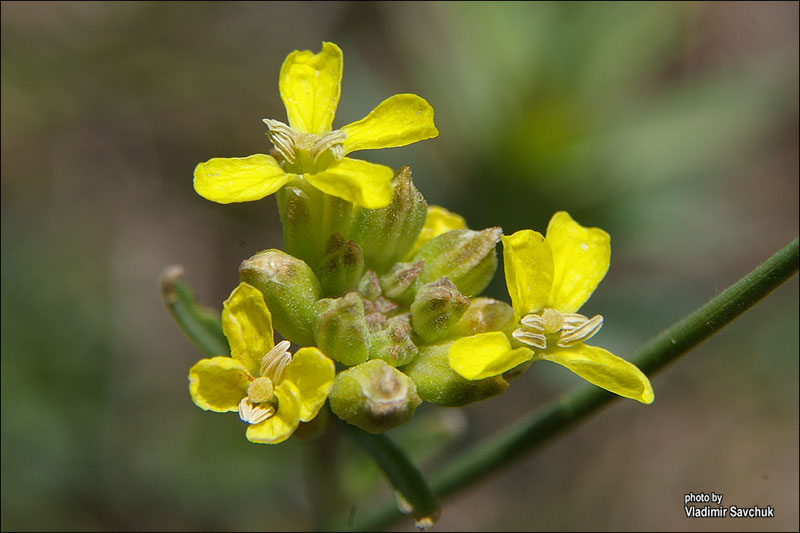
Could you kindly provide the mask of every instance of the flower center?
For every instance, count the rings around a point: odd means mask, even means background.
[[[289,170],[299,174],[321,170],[335,161],[341,160],[344,156],[344,142],[347,136],[342,130],[333,130],[320,135],[300,132],[279,121],[271,119],[262,119],[268,128],[267,135],[276,149],[289,165]]]
[[[256,378],[248,385],[247,396],[241,400],[238,407],[240,418],[250,424],[257,424],[266,420],[275,414],[277,405],[274,393],[274,387],[280,384],[283,380],[286,368],[293,358],[288,351],[291,342],[284,340],[279,343],[263,356],[260,368],[260,376]]]
[[[562,313],[550,308],[545,308],[542,312],[525,315],[520,322],[521,326],[512,333],[513,337],[521,342],[540,349],[546,349],[548,340],[554,340],[559,347],[569,347],[587,340],[593,336],[602,328],[603,318],[600,314],[590,318],[583,315],[574,313]]]

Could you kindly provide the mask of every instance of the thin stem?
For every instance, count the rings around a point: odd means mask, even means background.
[[[540,411],[527,416],[509,428],[472,447],[450,462],[432,477],[432,486],[438,497],[444,497],[463,489],[523,456],[551,438],[575,425],[619,397],[591,385],[586,385],[554,402]],[[720,330],[796,273],[798,269],[798,239],[796,239],[743,278],[694,312],[659,334],[644,346],[632,360],[647,374],[655,373]],[[355,525],[357,529],[375,530],[384,526],[400,516],[397,509],[387,504],[363,522]]]

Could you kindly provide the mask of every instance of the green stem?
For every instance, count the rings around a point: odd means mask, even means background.
[[[514,461],[561,432],[568,429],[619,397],[591,385],[586,385],[554,402],[540,411],[527,416],[506,430],[487,439],[469,449],[453,460],[432,477],[432,486],[438,497],[444,497],[463,489]],[[740,315],[796,273],[798,269],[798,239],[796,239],[743,278],[694,312],[662,332],[645,345],[632,360],[646,374],[655,373],[708,338]],[[377,530],[400,516],[397,509],[387,504],[362,522],[356,525],[356,529]]]

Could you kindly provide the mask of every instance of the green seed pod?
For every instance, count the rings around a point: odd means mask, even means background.
[[[436,281],[425,285],[416,293],[414,301],[410,306],[413,330],[425,343],[431,343],[447,335],[450,329],[455,325],[470,306],[470,300],[462,295],[448,278],[444,277]]]
[[[502,377],[496,376],[474,381],[465,379],[450,368],[448,361],[448,351],[453,342],[443,344],[420,347],[420,352],[415,360],[403,370],[416,383],[418,393],[423,401],[446,406],[460,406],[485,399],[504,392],[510,386]]]
[[[379,279],[373,270],[367,271],[359,282],[357,290],[364,300],[374,302],[382,294]]]
[[[381,359],[394,367],[403,366],[409,363],[416,357],[418,350],[411,338],[410,316],[406,313],[388,319],[384,328],[372,333],[370,340],[370,359]]]
[[[320,282],[324,296],[339,296],[350,290],[354,290],[362,276],[364,265],[363,254],[359,246],[352,241],[345,241],[337,232],[330,236],[321,265],[318,270]]]
[[[494,275],[497,265],[497,259],[495,247],[502,233],[502,229],[498,227],[477,231],[462,229],[456,229],[437,236],[426,243],[414,254],[411,261],[424,260],[424,267],[416,282],[419,286],[439,279],[444,276],[448,277],[462,294],[469,297],[480,293],[488,284]]]
[[[298,187],[287,186],[278,191],[277,198],[279,213],[283,231],[284,248],[286,252],[304,261],[310,265],[317,265],[321,259],[321,252],[317,240],[318,223],[317,216],[318,211],[308,194]]]
[[[417,261],[412,263],[397,263],[392,267],[390,271],[379,277],[379,282],[385,296],[406,304],[410,303],[413,299],[416,291],[418,277],[423,269],[424,265],[423,261]]]
[[[414,186],[411,179],[411,169],[404,165],[396,174],[392,181],[393,195],[392,201],[387,207],[379,209],[355,208],[350,237],[363,248],[366,266],[380,273],[385,272],[391,265],[405,257],[410,251],[419,233],[424,225],[427,214],[427,205],[423,197]]]
[[[321,297],[320,284],[310,267],[301,260],[279,250],[272,249],[259,252],[241,263],[239,270],[240,280],[254,286],[263,293],[266,304],[270,311],[275,328],[285,338],[299,345],[314,345],[314,338],[312,331],[313,303]]]
[[[462,317],[448,333],[447,338],[456,338],[494,331],[502,331],[510,334],[515,325],[513,308],[505,302],[485,297],[478,297],[471,300],[469,307]]]
[[[364,306],[361,298],[354,290],[339,298],[320,300],[314,304],[313,331],[316,344],[326,355],[343,364],[349,366],[357,365],[367,360],[369,351],[369,333],[364,312]]]
[[[380,359],[374,359],[341,372],[336,376],[329,397],[331,410],[340,418],[371,433],[382,433],[399,425],[410,419],[421,400],[417,394],[414,382],[407,376]]]

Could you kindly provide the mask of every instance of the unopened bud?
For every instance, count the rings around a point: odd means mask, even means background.
[[[367,360],[369,347],[369,333],[364,312],[364,306],[361,298],[354,290],[339,298],[318,300],[314,306],[313,331],[316,344],[326,355],[343,364],[349,366],[357,365]]]
[[[502,233],[502,229],[498,227],[477,231],[462,229],[456,229],[437,236],[423,245],[412,257],[412,261],[424,260],[424,267],[417,283],[423,284],[432,282],[446,276],[452,281],[461,293],[469,297],[480,293],[488,284],[494,275],[497,265],[497,259],[495,247]]]
[[[418,234],[424,225],[427,214],[427,205],[423,197],[414,186],[411,179],[411,169],[405,165],[397,173],[392,181],[393,195],[391,203],[386,208],[376,209],[357,208],[354,212],[350,238],[362,247],[367,267],[381,273],[408,254],[415,242]]]
[[[412,263],[397,263],[386,273],[379,277],[380,285],[383,291],[384,295],[405,304],[410,303],[413,299],[417,286],[417,281],[424,265],[424,261],[416,261]]]
[[[466,380],[449,367],[448,352],[452,342],[443,344],[421,347],[420,352],[415,360],[403,369],[407,375],[415,382],[419,396],[424,401],[440,405],[451,406],[460,406],[485,399],[503,392],[508,388],[508,384],[501,376],[495,376],[479,380]]]
[[[470,300],[462,295],[448,278],[444,277],[437,281],[424,285],[416,294],[415,300],[410,307],[414,332],[426,343],[430,343],[446,336],[450,329],[455,325],[470,306]]]
[[[283,235],[284,249],[291,255],[301,259],[310,265],[317,265],[321,258],[321,252],[317,243],[316,236],[318,229],[317,210],[308,194],[298,187],[285,186],[276,194]]]
[[[505,302],[485,297],[478,297],[471,300],[469,307],[462,317],[448,333],[448,338],[454,338],[495,331],[511,332],[515,325],[513,308]]]
[[[321,294],[319,282],[311,269],[305,262],[279,250],[272,249],[263,251],[242,262],[239,269],[240,279],[262,292],[276,329],[288,340],[301,345],[314,345],[314,339],[312,332],[313,303],[320,298]]]
[[[399,425],[410,419],[421,400],[417,394],[414,382],[407,376],[380,359],[374,359],[339,373],[335,378],[329,398],[331,409],[338,417],[371,433],[382,433]]]
[[[394,367],[403,366],[409,363],[416,357],[418,350],[411,338],[411,329],[409,315],[405,313],[388,319],[383,329],[372,333],[370,344],[370,359],[381,359]]]
[[[359,282],[357,290],[364,300],[374,302],[382,293],[378,277],[374,271],[371,270],[367,271]]]
[[[364,259],[362,251],[359,246],[352,241],[346,241],[337,232],[330,236],[321,265],[318,270],[320,283],[322,287],[323,294],[327,296],[339,296],[350,290],[355,289],[362,275],[364,266]]]

